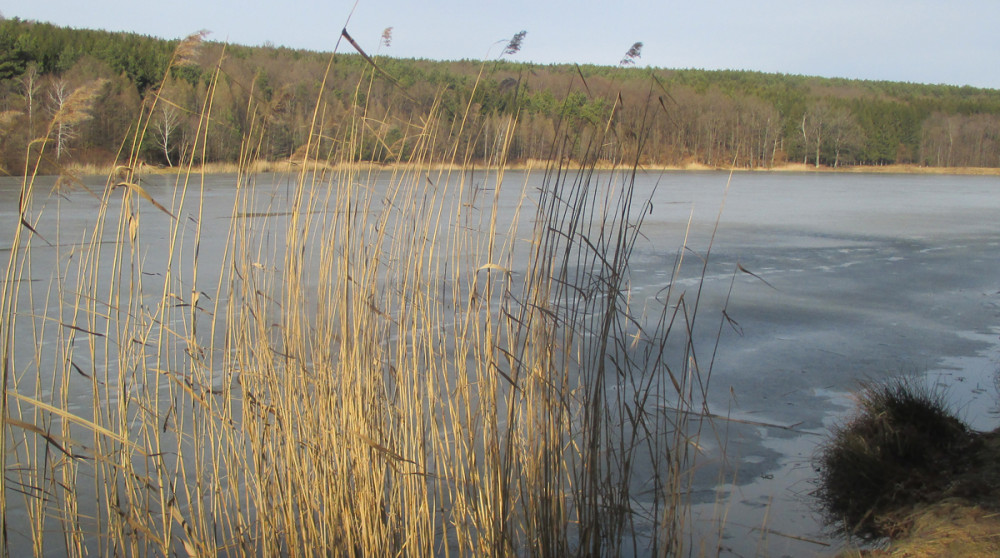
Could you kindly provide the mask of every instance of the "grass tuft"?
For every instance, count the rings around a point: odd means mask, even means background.
[[[835,429],[831,440],[821,448],[818,459],[819,485],[816,495],[831,525],[840,533],[871,540],[893,535],[903,512],[916,505],[940,499],[948,488],[949,476],[967,467],[976,438],[969,428],[948,409],[943,394],[910,380],[897,379],[886,382],[867,384],[860,392],[858,414],[846,424]]]

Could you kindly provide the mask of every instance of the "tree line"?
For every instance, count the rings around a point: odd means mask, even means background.
[[[631,46],[620,66],[538,65],[505,60],[441,62],[390,57],[391,29],[363,56],[346,46],[337,55],[271,46],[249,47],[208,42],[184,65],[170,62],[179,43],[135,34],[73,29],[13,18],[0,21],[0,169],[13,175],[23,171],[26,150],[40,137],[47,136],[50,167],[70,161],[108,165],[141,120],[146,128],[140,152],[149,164],[175,166],[191,152],[202,117],[208,114],[212,122],[203,141],[205,162],[234,162],[240,158],[242,140],[260,128],[259,158],[279,161],[301,155],[311,136],[327,142],[320,150],[350,149],[352,160],[403,161],[410,156],[412,129],[433,110],[441,136],[454,138],[474,160],[487,161],[502,145],[511,160],[597,155],[609,159],[629,157],[650,165],[702,164],[711,166],[768,167],[794,162],[818,166],[912,164],[946,167],[1000,167],[1000,91],[967,87],[837,79],[741,71],[716,71],[637,68],[631,63],[641,55],[641,42]],[[88,119],[53,123],[53,118],[84,84],[100,84]],[[596,126],[633,141],[595,149],[587,135]],[[433,146],[431,156],[443,161],[455,155],[454,142]],[[579,131],[572,142],[556,141],[566,129]],[[634,153],[622,153],[623,145],[634,145]],[[360,120],[367,130],[351,130]],[[360,141],[341,141],[352,134]]]

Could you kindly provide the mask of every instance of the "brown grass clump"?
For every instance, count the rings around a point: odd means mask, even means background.
[[[967,427],[948,410],[941,395],[911,381],[894,380],[865,386],[859,395],[859,414],[845,425],[836,429],[831,440],[821,449],[819,456],[819,487],[816,494],[831,524],[844,533],[869,540],[893,535],[899,529],[900,515],[915,506],[942,498],[951,485],[952,477],[970,468],[977,440]]]

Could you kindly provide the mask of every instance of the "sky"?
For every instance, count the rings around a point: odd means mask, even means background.
[[[70,27],[127,31],[167,38],[180,38],[200,30],[209,30],[211,40],[250,45],[270,44],[321,51],[351,51],[351,46],[337,41],[344,26],[366,51],[376,52],[384,28],[393,27],[391,46],[379,52],[388,56],[445,60],[496,58],[514,33],[527,31],[521,51],[507,59],[524,62],[617,65],[634,42],[644,43],[637,65],[667,68],[730,69],[849,78],[973,86],[1000,89],[1000,0],[768,0],[756,1],[638,0],[621,2],[586,0],[77,0],[0,0],[0,12],[6,17],[50,22]]]

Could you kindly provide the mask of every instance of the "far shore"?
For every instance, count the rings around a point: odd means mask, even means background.
[[[638,169],[647,172],[670,171],[740,172],[857,173],[1000,176],[1000,168],[986,167],[939,167],[910,164],[876,165],[856,165],[832,167],[798,163],[787,163],[773,166],[741,167],[712,166],[699,163],[689,163],[678,165],[639,164]],[[457,171],[496,168],[480,162],[470,163],[466,165],[443,163],[375,163],[363,161],[355,163],[337,163],[311,162],[307,165],[313,170],[321,170],[334,172],[383,170],[390,171],[411,170],[415,168],[437,171]],[[183,174],[189,172],[195,174],[214,174],[237,173],[242,170],[236,165],[231,163],[210,163],[202,165],[166,167],[142,164],[138,174]],[[131,170],[121,166],[82,164],[69,164],[63,174],[74,176],[108,176],[112,174],[123,176],[122,171]],[[251,173],[290,172],[299,172],[303,169],[300,161],[258,161],[242,171]],[[505,162],[503,169],[508,171],[543,170],[551,163],[544,160],[529,159]],[[592,166],[598,170],[629,169],[633,166],[626,164],[614,165],[607,162],[599,162]],[[584,168],[581,164],[569,161],[563,165],[569,168]]]

